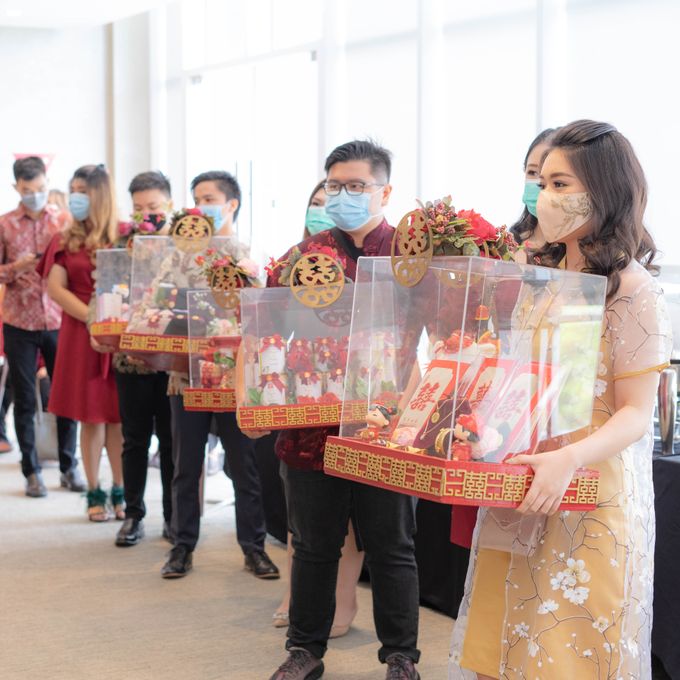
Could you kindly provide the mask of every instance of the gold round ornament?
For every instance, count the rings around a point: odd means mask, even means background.
[[[311,308],[320,308],[327,307],[335,302],[341,296],[345,280],[343,269],[340,264],[332,257],[323,253],[308,253],[299,258],[292,269],[290,279],[290,288],[295,298],[304,305]]]
[[[221,307],[225,309],[235,309],[240,304],[240,296],[238,291],[243,287],[243,282],[241,276],[233,265],[215,268],[210,276],[209,285],[216,303]]]
[[[213,222],[203,215],[186,214],[175,222],[172,228],[171,235],[177,249],[185,253],[197,253],[205,249],[208,245],[213,235]]]
[[[423,210],[415,210],[408,213],[401,219],[392,239],[391,250],[392,271],[397,282],[406,287],[412,287],[418,284],[426,274],[429,265],[433,256],[434,244],[432,234]]]

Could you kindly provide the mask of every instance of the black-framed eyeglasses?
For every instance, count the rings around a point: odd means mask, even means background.
[[[330,196],[335,196],[339,195],[341,190],[344,188],[347,194],[351,196],[355,196],[363,194],[367,187],[373,186],[382,187],[386,185],[379,183],[368,183],[361,181],[352,181],[344,183],[333,181],[326,181],[323,186],[325,193]]]

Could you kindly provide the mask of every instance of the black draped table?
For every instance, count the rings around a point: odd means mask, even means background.
[[[672,679],[680,679],[680,488],[680,456],[661,457],[655,456],[653,466],[657,530],[655,556],[654,601],[654,621],[652,635],[652,652],[661,662]]]

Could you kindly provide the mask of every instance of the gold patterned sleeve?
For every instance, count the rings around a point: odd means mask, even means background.
[[[613,365],[613,379],[618,380],[655,371],[660,371],[669,365],[672,343],[671,323],[662,290],[658,283],[644,270],[627,281],[622,280],[621,291],[607,307],[607,333],[611,346]]]

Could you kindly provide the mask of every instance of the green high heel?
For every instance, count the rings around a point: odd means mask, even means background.
[[[110,516],[107,509],[106,504],[107,499],[106,494],[99,486],[95,489],[91,489],[87,491],[87,509],[88,519],[93,522],[105,522],[109,520]]]
[[[125,520],[125,511],[124,488],[121,486],[114,485],[112,487],[110,495],[111,506],[112,506],[115,519],[121,521]]]

